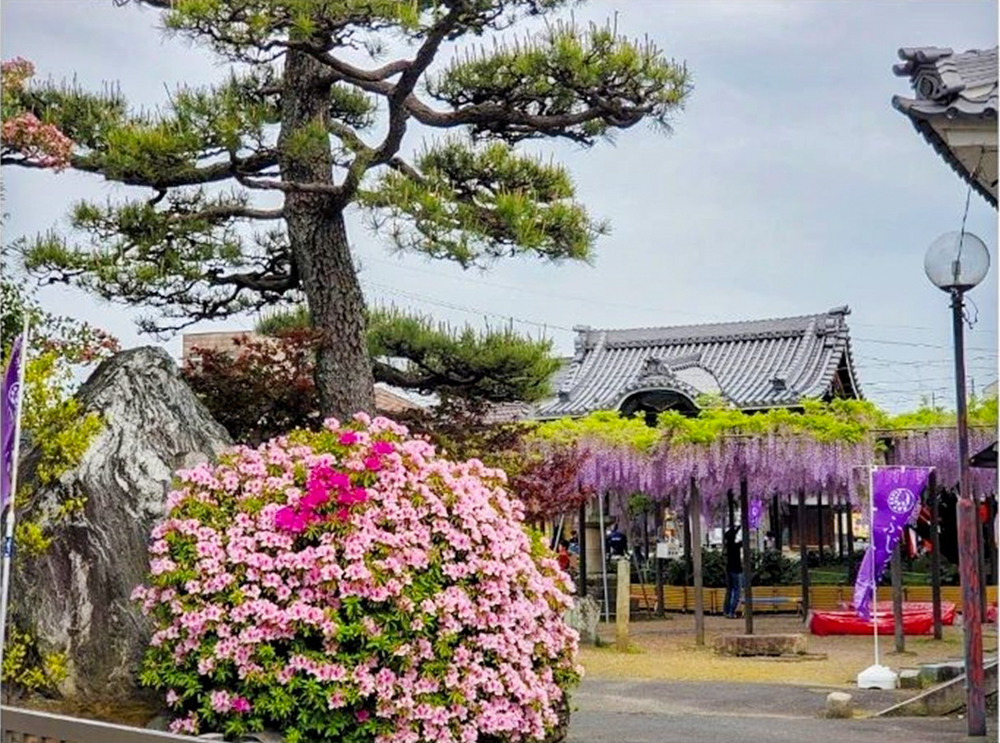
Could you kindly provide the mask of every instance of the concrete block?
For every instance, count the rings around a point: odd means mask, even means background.
[[[901,669],[899,673],[899,678],[900,688],[907,689],[917,689],[921,688],[921,684],[920,669],[910,668],[908,669]]]
[[[853,709],[852,695],[844,692],[832,692],[826,696],[826,704],[827,716],[831,718],[851,718]]]
[[[778,656],[790,654],[803,654],[806,650],[807,640],[805,635],[800,633],[791,633],[787,634],[741,635],[723,635],[715,638],[715,652],[721,655],[742,656]]]
[[[939,663],[925,664],[920,667],[920,677],[922,686],[930,686],[956,678],[964,673],[964,663],[961,661],[951,661]]]

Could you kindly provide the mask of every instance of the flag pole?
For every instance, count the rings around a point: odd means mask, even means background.
[[[10,473],[11,481],[5,521],[4,536],[0,553],[2,560],[2,588],[0,588],[0,670],[3,664],[6,635],[8,602],[11,566],[14,551],[13,546],[15,519],[15,505],[20,443],[20,426],[23,408],[24,385],[30,329],[28,317],[25,316],[21,342],[18,374],[17,411],[14,427],[13,453]],[[0,736],[5,732],[0,721]],[[2,689],[2,673],[0,673],[0,689]],[[2,702],[2,692],[0,692],[0,702]]]
[[[872,579],[872,591],[873,595],[872,602],[875,666],[880,666],[877,619],[878,619],[877,598],[877,586],[876,569],[874,555],[874,494],[873,479],[874,467],[870,467],[869,472],[870,516],[869,525],[869,542],[873,557],[871,561]]]

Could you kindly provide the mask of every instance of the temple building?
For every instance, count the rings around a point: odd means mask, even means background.
[[[916,97],[893,96],[892,105],[909,118],[915,128],[952,169],[992,205],[997,207],[998,137],[997,121],[998,85],[998,48],[957,53],[948,47],[901,48],[898,53],[903,62],[894,66],[893,71],[898,76],[909,78]]]
[[[582,415],[595,410],[620,410],[624,415],[644,414],[651,424],[657,413],[672,409],[694,414],[705,395],[725,401],[745,411],[798,407],[805,400],[861,397],[854,366],[846,317],[850,311],[845,305],[821,314],[762,320],[617,330],[576,327],[575,355],[567,361],[551,384],[556,395],[538,405],[534,416],[541,419]]]

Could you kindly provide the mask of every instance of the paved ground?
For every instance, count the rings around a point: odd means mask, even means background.
[[[812,743],[957,743],[966,740],[964,720],[955,718],[913,718],[830,720],[820,717],[825,706],[825,696],[832,688],[763,684],[730,684],[717,682],[617,681],[585,679],[574,695],[569,743]],[[853,691],[858,708],[869,713],[884,708],[903,697],[904,692]],[[991,719],[987,741],[997,742],[997,722]]]

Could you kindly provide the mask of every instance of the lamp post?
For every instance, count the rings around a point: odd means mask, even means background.
[[[981,283],[989,268],[989,253],[984,243],[976,236],[963,231],[946,233],[933,242],[927,251],[924,262],[925,272],[933,284],[951,296],[955,365],[956,397],[956,422],[958,445],[960,491],[957,506],[957,512],[967,698],[967,731],[970,736],[986,736],[986,730],[981,613],[981,593],[977,537],[978,523],[977,512],[970,488],[963,317],[964,293]]]

